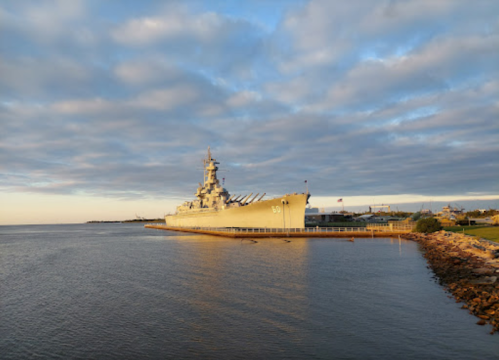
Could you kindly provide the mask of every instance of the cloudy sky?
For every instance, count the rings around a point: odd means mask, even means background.
[[[499,2],[492,0],[339,0],[169,1],[27,0],[0,3],[0,224],[77,222],[159,216],[174,210],[176,204],[191,198],[202,176],[202,159],[209,145],[223,172],[218,173],[231,193],[265,192],[272,196],[304,191],[304,180],[308,180],[312,205],[335,208],[339,197],[348,205],[403,202],[499,199]]]

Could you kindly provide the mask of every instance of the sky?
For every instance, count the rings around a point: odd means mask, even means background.
[[[269,197],[304,191],[307,180],[312,206],[341,209],[340,197],[346,209],[377,204],[414,204],[412,211],[427,203],[468,201],[474,207],[499,205],[499,2],[492,0],[337,0],[171,1],[25,0],[0,3],[0,224],[75,223],[96,220],[120,220],[141,217],[163,217],[183,201],[193,199],[198,182],[202,181],[202,160],[209,145],[220,166],[219,178],[225,178],[226,189],[234,194],[267,193]]]

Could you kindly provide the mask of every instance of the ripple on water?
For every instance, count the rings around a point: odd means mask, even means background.
[[[358,239],[353,243],[338,239],[293,239],[288,243],[280,239],[260,240],[250,246],[244,241],[206,236],[178,234],[147,229],[139,225],[111,224],[90,225],[7,227],[1,229],[0,246],[0,312],[0,352],[5,359],[44,358],[269,358],[295,359],[312,358],[384,359],[389,358],[422,359],[449,359],[494,358],[499,351],[497,337],[488,335],[488,328],[475,326],[476,319],[460,309],[433,280],[415,243],[388,239]]]

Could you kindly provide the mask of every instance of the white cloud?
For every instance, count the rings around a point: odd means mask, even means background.
[[[301,104],[308,100],[310,96],[314,94],[314,91],[317,85],[318,80],[311,76],[300,75],[300,76],[290,79],[286,79],[279,82],[274,82],[266,84],[265,88],[268,94],[279,101],[290,104]]]
[[[154,17],[144,17],[132,19],[112,31],[111,36],[118,42],[130,45],[146,45],[151,44],[165,40],[182,38],[185,39],[194,38],[201,42],[208,41],[213,41],[222,35],[225,20],[217,14],[208,12],[200,14],[191,14],[185,7],[179,6],[169,6],[161,15]]]
[[[181,85],[173,87],[149,90],[129,99],[115,100],[114,101],[101,98],[68,100],[54,103],[50,106],[54,111],[64,114],[99,114],[104,115],[113,112],[125,113],[133,109],[141,109],[165,111],[174,109],[187,104],[196,100],[199,95],[196,89],[187,85]]]
[[[389,58],[384,61],[366,61],[358,63],[340,79],[330,87],[324,99],[310,108],[320,111],[343,106],[358,105],[379,107],[385,103],[410,97],[419,96],[437,91],[448,91],[453,87],[480,76],[487,72],[497,70],[495,64],[499,63],[499,35],[484,37],[473,36],[462,38],[455,38],[435,39],[418,51],[402,57]]]
[[[130,105],[147,109],[160,110],[170,110],[176,107],[186,105],[196,100],[199,94],[197,90],[190,86],[182,85],[177,87],[162,89],[157,89],[149,91],[140,95],[131,101]]]
[[[256,92],[252,91],[243,91],[236,93],[230,97],[227,101],[227,105],[230,107],[234,107],[235,108],[239,107],[250,106],[261,99],[261,95]]]
[[[499,10],[497,5],[487,1],[478,1],[471,7],[467,1],[448,0],[436,1],[427,0],[407,1],[362,1],[336,2],[324,0],[312,0],[302,9],[289,13],[282,23],[280,30],[288,41],[292,51],[287,51],[278,64],[282,70],[287,72],[302,71],[303,67],[339,65],[348,68],[350,62],[360,60],[364,51],[370,51],[378,57],[389,57],[399,53],[400,49],[411,49],[432,38],[444,34],[454,34],[459,37],[475,33],[482,35],[490,34],[493,27],[497,27],[496,20],[491,14]]]
[[[49,59],[40,59],[28,56],[12,58],[0,57],[0,68],[2,87],[0,94],[3,92],[9,92],[18,93],[29,96],[37,96],[41,98],[49,91],[55,92],[62,87],[71,88],[76,84],[86,84],[91,81],[94,74],[89,68],[79,62],[75,59],[68,57],[57,57]]]
[[[107,112],[115,108],[117,105],[110,101],[100,98],[94,98],[96,99],[84,100],[69,100],[65,101],[57,102],[51,105],[52,109],[58,113],[67,114],[83,114],[100,113]]]
[[[164,60],[152,59],[142,59],[134,61],[121,63],[117,65],[114,70],[115,75],[121,80],[132,85],[136,85],[154,83],[162,81],[167,81],[178,77],[180,71],[173,65]]]

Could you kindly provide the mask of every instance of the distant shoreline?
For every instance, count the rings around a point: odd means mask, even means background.
[[[101,221],[95,220],[85,222],[88,224],[105,223],[138,223],[163,222],[166,220],[159,218],[157,219],[140,219],[126,220],[106,221]]]

